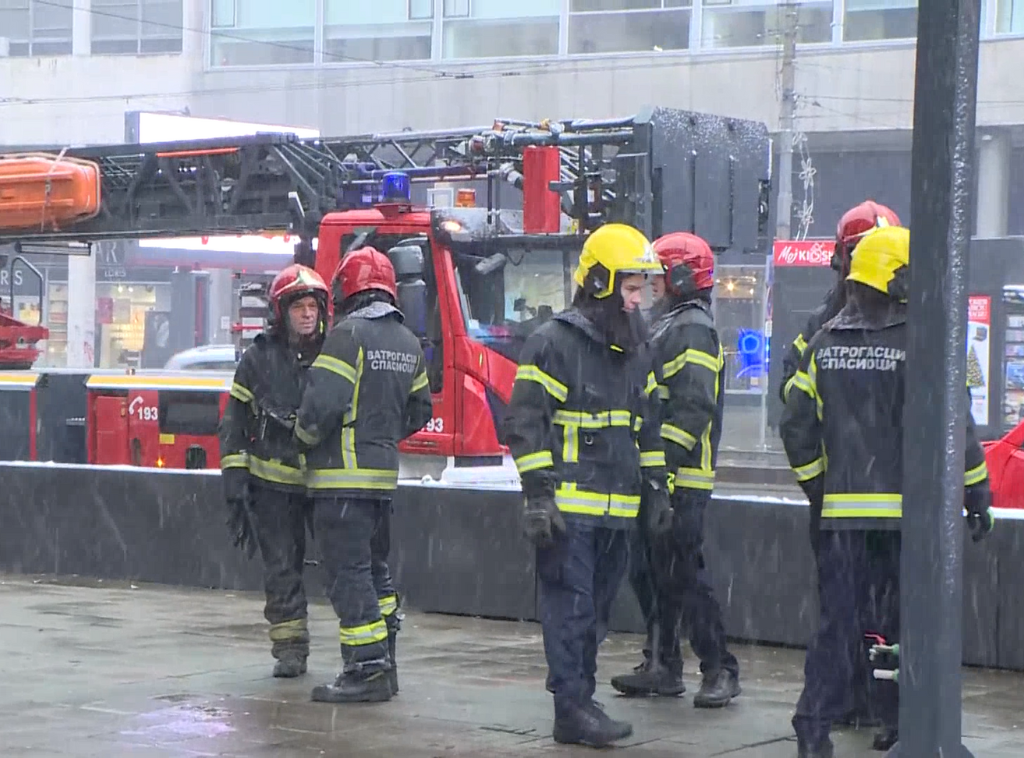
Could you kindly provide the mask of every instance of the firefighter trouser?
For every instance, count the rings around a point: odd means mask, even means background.
[[[653,652],[653,639],[656,616],[656,592],[651,565],[650,546],[643,519],[637,519],[636,528],[630,530],[629,541],[629,583],[637,599],[646,628],[646,637],[643,650],[644,659],[651,660]]]
[[[566,533],[558,538],[554,546],[536,551],[536,565],[538,581],[538,605],[543,633],[545,654],[549,670],[548,687],[554,694],[556,714],[567,712],[591,699],[596,688],[597,650],[606,635],[612,604],[627,568],[628,556],[627,531],[599,526],[584,518],[566,517]]]
[[[315,529],[324,565],[327,594],[338,617],[341,648],[345,671],[353,673],[388,669],[388,635],[397,630],[397,597],[386,560],[390,546],[390,500],[317,497],[315,501]]]
[[[711,492],[678,488],[672,496],[674,514],[672,534],[669,538],[651,546],[650,551],[656,594],[655,609],[660,661],[671,670],[681,673],[680,628],[687,629],[691,647],[700,661],[700,671],[710,677],[725,669],[739,676],[738,660],[728,650],[721,609],[713,590],[703,554],[703,535],[705,510],[711,498]]]
[[[279,491],[252,483],[251,488],[251,505],[257,541],[261,552],[266,600],[264,616],[271,625],[269,633],[272,644],[272,654],[276,659],[285,654],[307,656],[309,651],[309,636],[307,626],[307,600],[303,580],[303,572],[306,549],[306,526],[313,502],[303,494]]]
[[[828,735],[832,722],[845,716],[850,710],[853,679],[858,657],[867,657],[864,634],[871,632],[880,634],[890,642],[898,642],[899,626],[900,531],[840,531],[822,530],[818,562],[820,609],[819,629],[808,645],[805,663],[805,683],[792,722],[797,735],[812,747],[820,745]],[[878,682],[873,686],[874,702],[885,725],[894,728],[898,725],[898,689],[888,682]]]

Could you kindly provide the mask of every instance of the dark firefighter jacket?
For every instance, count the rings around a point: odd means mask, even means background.
[[[294,435],[306,453],[308,487],[311,495],[370,498],[390,497],[398,485],[398,443],[427,424],[433,411],[423,355],[418,339],[403,323],[401,311],[387,303],[375,302],[348,315],[336,324],[327,337],[321,351],[308,372],[307,384],[297,415]]]
[[[665,457],[658,431],[658,404],[654,395],[657,385],[651,354],[644,348],[627,352],[608,344],[594,324],[573,308],[553,317],[530,336],[523,349],[505,420],[506,439],[523,483],[523,492],[528,498],[552,494],[560,511],[569,519],[598,520],[602,526],[626,528],[639,513],[643,480],[649,479],[665,486]]]
[[[243,354],[236,371],[219,433],[222,470],[245,469],[263,485],[288,491],[301,491],[304,486],[302,461],[288,427],[274,417],[285,419],[293,414],[301,401],[306,370],[315,357],[314,353],[302,354],[277,335],[259,334]]]
[[[787,402],[787,391],[790,381],[797,370],[801,359],[810,341],[823,325],[835,317],[846,303],[845,290],[845,281],[839,281],[826,295],[822,303],[812,311],[804,328],[793,341],[783,359],[783,375],[779,390],[783,403]]]
[[[780,425],[781,437],[791,466],[809,499],[823,499],[821,529],[898,529],[902,513],[903,419],[905,382],[906,330],[905,315],[894,313],[882,319],[868,319],[851,302],[813,338],[789,386],[789,396]],[[967,412],[965,502],[989,487],[984,452],[976,437],[973,419]]]
[[[701,301],[693,300],[679,304],[655,321],[652,330],[651,348],[661,369],[658,393],[661,402],[661,436],[664,442],[669,474],[674,477],[674,488],[709,491],[713,488],[718,447],[721,435],[724,400],[724,360],[721,345],[708,307]]]

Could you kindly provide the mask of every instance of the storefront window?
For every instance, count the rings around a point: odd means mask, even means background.
[[[99,358],[99,368],[138,366],[144,343],[146,313],[157,307],[157,288],[169,285],[130,283],[98,283],[96,287],[97,297],[97,329],[95,350]]]
[[[764,331],[765,323],[765,279],[763,266],[720,266],[716,272],[713,308],[716,326],[722,346],[725,360],[725,419],[722,442],[722,447],[745,450],[758,450],[764,439],[764,399],[768,378]]]

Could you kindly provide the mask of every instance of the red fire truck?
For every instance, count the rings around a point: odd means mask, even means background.
[[[345,251],[370,244],[391,256],[398,277],[400,305],[424,346],[435,414],[425,429],[403,443],[403,453],[469,465],[500,463],[503,452],[501,422],[511,391],[519,349],[530,332],[571,301],[571,271],[586,234],[604,222],[625,220],[653,236],[676,230],[696,231],[718,252],[764,252],[768,246],[770,144],[764,124],[654,107],[630,118],[599,121],[498,121],[489,127],[309,140],[278,134],[185,143],[88,147],[0,156],[0,242],[92,242],[108,239],[288,231],[299,236],[294,260],[314,267],[328,280]],[[223,405],[223,379],[141,371],[114,379],[107,374],[85,378],[88,406],[76,415],[85,418],[88,462],[216,468],[215,424]],[[477,190],[452,189],[449,207],[413,207],[414,185],[453,181],[476,184]]]

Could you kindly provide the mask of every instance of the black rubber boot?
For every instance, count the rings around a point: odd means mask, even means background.
[[[623,739],[632,735],[633,731],[633,727],[631,723],[613,719],[604,712],[604,705],[592,699],[583,708],[596,715],[599,720],[608,724],[611,730],[617,735],[615,739]]]
[[[394,632],[389,632],[388,639],[388,644],[389,656],[391,668],[389,672],[389,681],[392,695],[397,695],[399,691],[399,686],[397,670],[396,651],[397,634]]]
[[[611,685],[619,692],[629,697],[642,696],[678,696],[685,692],[685,686],[682,680],[681,670],[674,670],[645,661],[634,669],[633,673],[612,678]]]
[[[597,748],[605,747],[616,741],[632,734],[632,726],[625,722],[615,722],[599,709],[588,705],[583,707],[577,706],[564,710],[556,707],[556,716],[553,729],[553,740],[561,744],[579,744]]]
[[[340,674],[333,685],[319,685],[313,689],[311,699],[315,702],[339,703],[382,702],[390,701],[392,694],[388,671],[382,669],[370,672],[356,672]]]
[[[885,728],[874,735],[872,746],[872,750],[884,752],[888,751],[899,741],[898,730],[891,728]]]
[[[295,678],[307,672],[307,656],[297,652],[287,652],[280,654],[275,664],[272,675],[276,678]]]
[[[827,739],[823,742],[816,746],[812,747],[803,741],[798,739],[798,758],[834,758],[834,746],[830,739]]]
[[[705,675],[698,693],[694,697],[694,706],[698,708],[719,708],[727,706],[731,700],[742,693],[736,673],[723,669],[716,673]]]

